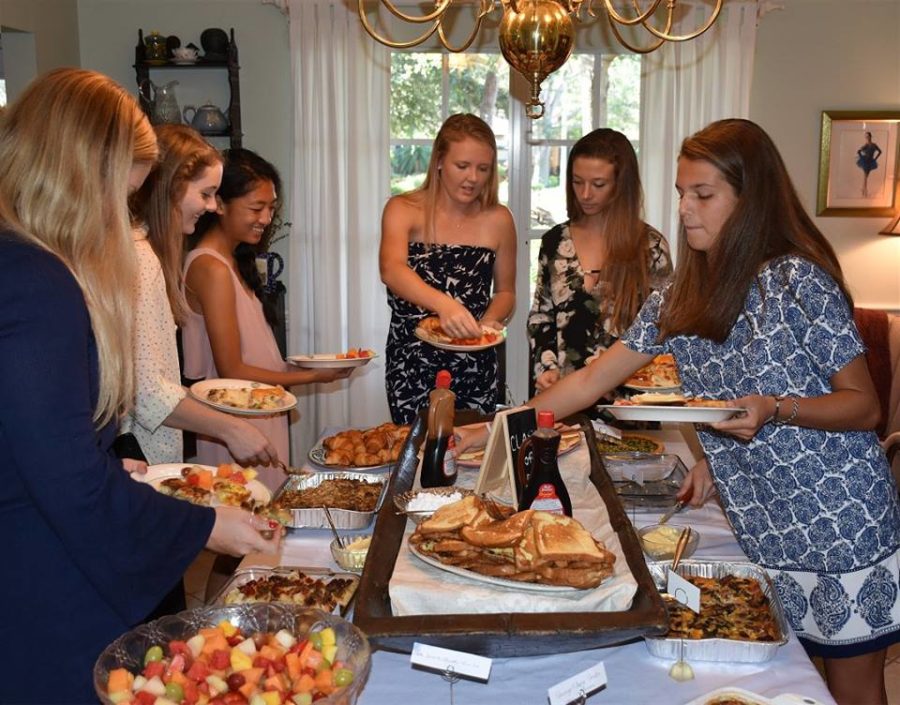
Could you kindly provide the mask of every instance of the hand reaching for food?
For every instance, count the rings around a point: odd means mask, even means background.
[[[463,305],[448,296],[444,304],[436,312],[439,316],[441,327],[446,333],[455,338],[479,338],[483,332],[481,326]]]
[[[215,508],[216,520],[206,546],[213,551],[239,557],[251,553],[278,554],[284,530],[278,523],[236,507],[220,506]]]
[[[462,454],[471,449],[483,448],[487,441],[489,434],[489,429],[488,424],[481,423],[471,425],[456,427],[454,428],[455,452],[457,458]]]
[[[676,497],[679,501],[683,501],[693,507],[701,507],[709,499],[717,495],[717,489],[712,479],[707,460],[704,458],[695,464],[689,471]]]

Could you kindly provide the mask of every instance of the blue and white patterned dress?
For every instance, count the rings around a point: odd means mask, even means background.
[[[396,423],[411,423],[419,410],[427,406],[429,392],[433,389],[437,371],[447,369],[452,375],[451,389],[456,395],[456,408],[475,408],[487,414],[495,411],[499,395],[497,349],[493,348],[473,353],[450,352],[436,348],[415,338],[414,332],[419,321],[433,313],[387,291],[392,314],[386,349],[386,389],[392,420]],[[483,316],[491,301],[496,252],[490,248],[460,244],[438,244],[427,246],[420,242],[411,242],[408,246],[408,265],[427,284],[450,295],[469,310],[477,321]]]
[[[767,423],[749,443],[709,429],[697,429],[724,508],[743,552],[754,562],[769,570],[794,631],[824,655],[866,651],[865,643],[878,639],[878,648],[900,638],[900,556],[900,508],[895,483],[874,432],[836,432]],[[865,350],[837,283],[820,268],[800,257],[786,255],[767,264],[748,293],[744,309],[724,343],[687,335],[674,336],[657,345],[659,312],[668,290],[652,294],[622,341],[628,348],[650,354],[672,352],[677,360],[686,394],[715,398],[735,398],[752,394],[815,397],[831,392],[829,379]]]

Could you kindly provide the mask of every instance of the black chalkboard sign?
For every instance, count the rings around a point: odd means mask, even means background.
[[[535,408],[526,408],[503,417],[503,430],[509,449],[509,456],[512,470],[516,485],[517,500],[521,495],[523,488],[520,483],[517,471],[520,452],[524,443],[537,429]],[[534,452],[529,448],[524,460],[524,465],[526,477],[530,475],[534,460]]]

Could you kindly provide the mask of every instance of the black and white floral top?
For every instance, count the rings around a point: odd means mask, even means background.
[[[559,369],[561,377],[585,366],[613,344],[624,331],[614,330],[611,318],[614,302],[606,284],[600,281],[590,292],[585,290],[585,273],[578,259],[567,221],[548,230],[542,237],[536,291],[527,324],[531,354],[533,379],[547,370]],[[649,235],[648,266],[653,290],[660,288],[673,271],[667,242],[659,232],[647,225]]]

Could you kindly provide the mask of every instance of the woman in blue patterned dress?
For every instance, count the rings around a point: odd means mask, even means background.
[[[628,138],[620,132],[607,128],[598,128],[580,138],[570,151],[566,172],[566,200],[569,219],[553,227],[542,236],[535,293],[527,324],[531,353],[533,387],[538,391],[546,390],[564,376],[584,367],[610,347],[633,321],[643,302],[651,291],[659,288],[673,272],[667,242],[660,233],[642,220],[643,197],[636,155]]]
[[[567,377],[528,403],[564,415],[589,403],[617,385],[656,354],[670,351],[676,358],[687,395],[727,400],[746,411],[738,417],[698,429],[706,457],[691,470],[681,493],[693,488],[692,504],[700,505],[717,492],[743,552],[771,574],[792,626],[809,653],[823,657],[829,689],[839,703],[886,703],[883,674],[886,647],[900,639],[900,605],[898,601],[900,524],[897,490],[873,429],[880,411],[852,314],[852,304],[833,250],[803,209],[774,144],[762,129],[747,120],[722,120],[684,140],[679,158],[677,181],[682,226],[678,264],[672,285],[650,296],[633,325],[611,349],[591,365]],[[473,443],[465,438],[456,446],[460,452]]]
[[[515,258],[515,228],[509,210],[498,203],[497,149],[492,129],[475,115],[457,114],[446,119],[435,140],[426,177],[420,189],[391,198],[383,212],[380,267],[392,315],[386,350],[386,388],[392,419],[397,423],[409,423],[426,404],[438,370],[449,369],[458,406],[492,413],[499,398],[497,349],[464,354],[440,350],[419,340],[413,334],[420,319],[437,314],[443,328],[451,337],[480,337],[482,325],[501,329],[514,306]]]

